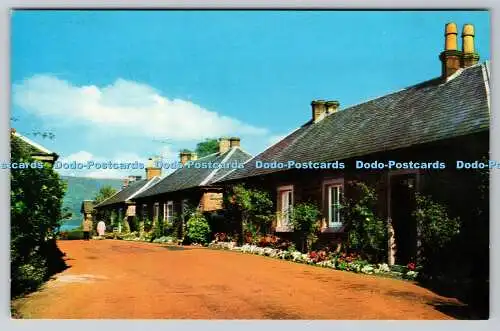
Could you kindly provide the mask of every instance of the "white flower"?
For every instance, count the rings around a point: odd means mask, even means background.
[[[373,271],[376,273],[386,273],[390,272],[390,270],[389,266],[385,263],[381,264],[378,264],[376,269]]]
[[[412,271],[411,270],[406,273],[406,277],[410,279],[414,279],[418,276],[418,272]]]
[[[365,265],[361,270],[362,273],[371,274],[372,274],[374,270],[373,266],[369,265]]]
[[[302,253],[298,252],[299,251],[295,251],[291,253],[293,260],[293,261],[297,261],[298,259],[302,257]]]

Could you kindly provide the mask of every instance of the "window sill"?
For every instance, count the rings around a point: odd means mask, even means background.
[[[292,232],[294,231],[293,228],[286,226],[275,227],[275,232]]]
[[[344,232],[345,228],[345,225],[340,225],[338,226],[332,226],[326,227],[321,229],[321,233],[335,233]]]

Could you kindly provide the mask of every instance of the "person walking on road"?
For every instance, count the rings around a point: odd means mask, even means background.
[[[105,222],[101,220],[98,224],[97,227],[97,231],[99,236],[102,237],[105,235],[105,231],[106,227]]]
[[[90,238],[90,233],[92,230],[92,220],[88,217],[84,219],[83,224],[83,239],[85,240],[89,240]]]

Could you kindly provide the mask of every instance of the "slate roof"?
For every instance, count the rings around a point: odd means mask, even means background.
[[[202,168],[202,164],[217,163],[221,163],[230,164],[234,162],[239,162],[243,163],[249,160],[252,156],[238,147],[234,147],[222,154],[218,152],[199,159],[195,161],[191,161],[191,166],[179,168],[171,174],[164,178],[155,185],[139,194],[133,198],[143,198],[160,194],[182,190],[196,187],[209,185],[215,180],[232,170],[231,168],[222,168],[218,169]],[[200,167],[196,168],[197,163]]]
[[[160,177],[154,177],[149,180],[146,179],[138,180],[130,182],[128,186],[119,191],[115,194],[107,199],[93,207],[95,208],[99,208],[113,205],[117,204],[124,203],[134,197],[135,195],[160,181]]]
[[[459,71],[444,81],[440,77],[410,87],[339,111],[328,116],[316,123],[309,121],[280,141],[246,163],[244,169],[233,170],[221,180],[231,180],[281,171],[287,169],[256,169],[255,161],[260,160],[266,162],[285,162],[292,160],[299,162],[325,162],[339,160],[441,140],[489,130],[489,70],[488,63],[482,63]]]
[[[82,202],[81,209],[80,213],[92,213],[92,212],[94,208],[93,203],[94,205],[94,201],[90,200],[85,200]]]

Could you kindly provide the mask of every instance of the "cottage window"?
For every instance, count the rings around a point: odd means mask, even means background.
[[[142,220],[144,221],[148,220],[148,215],[147,204],[143,204],[142,207],[142,213],[141,211]]]
[[[328,217],[328,227],[334,228],[342,226],[340,210],[341,205],[340,204],[342,193],[342,184],[335,184],[333,185],[328,185],[327,187],[328,199],[327,197]]]
[[[293,186],[285,186],[278,188],[279,210],[278,209],[279,214],[277,227],[276,231],[286,231],[291,229],[290,219],[293,206]]]
[[[169,201],[165,204],[164,205],[164,221],[168,223],[172,223],[173,222],[174,214],[173,201]]]

